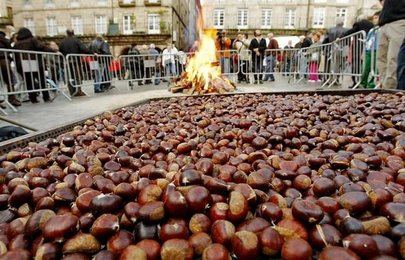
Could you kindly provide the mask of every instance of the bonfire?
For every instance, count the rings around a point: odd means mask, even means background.
[[[186,66],[185,70],[180,77],[174,79],[171,88],[172,92],[181,92],[191,95],[195,94],[198,95],[210,93],[223,93],[235,91],[235,84],[221,74],[221,68],[216,51],[215,41],[216,31],[214,30],[203,32],[202,19],[203,18],[199,17],[198,28],[199,29],[200,37],[198,49],[192,57],[190,57]]]

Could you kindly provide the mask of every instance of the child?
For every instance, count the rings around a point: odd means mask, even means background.
[[[320,80],[319,76],[318,75],[318,68],[320,57],[320,51],[321,51],[319,47],[321,44],[321,40],[320,42],[321,36],[322,36],[320,32],[316,32],[318,33],[313,34],[312,39],[313,39],[313,43],[310,47],[307,52],[310,56],[309,69],[309,82],[319,82]]]
[[[378,31],[379,27],[377,26],[379,17],[381,11],[374,13],[372,20],[375,27],[368,32],[366,39],[366,48],[364,68],[361,79],[360,87],[361,86],[364,88],[371,88],[371,89],[375,88],[374,76],[376,75],[376,61],[378,42]],[[371,70],[373,72],[370,79],[369,78]],[[374,65],[372,69],[372,64]]]

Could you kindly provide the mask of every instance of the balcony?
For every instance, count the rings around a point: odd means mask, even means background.
[[[145,0],[144,2],[145,6],[160,6],[161,4],[161,0]]]
[[[119,6],[122,7],[135,7],[136,3],[136,1],[134,0],[119,0]]]
[[[0,17],[0,26],[13,25],[13,20],[7,17]]]

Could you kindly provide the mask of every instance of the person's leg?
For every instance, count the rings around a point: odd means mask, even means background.
[[[397,89],[397,61],[399,50],[403,42],[405,35],[405,20],[401,20],[399,21],[393,22],[386,25],[383,27],[387,26],[386,32],[388,39],[387,62],[387,68],[385,78],[383,83],[383,87],[389,89]]]
[[[377,64],[381,79],[380,80],[383,84],[386,75],[387,65],[388,44],[388,38],[386,32],[386,25],[385,25],[380,28],[380,38],[378,44],[378,57]]]
[[[266,62],[266,65],[264,69],[264,76],[263,80],[265,81],[269,81],[268,80],[270,76],[269,71],[270,73],[270,56],[267,56],[264,58]]]
[[[275,56],[271,55],[269,56],[270,58],[270,72],[269,76],[271,81],[274,81],[274,71],[276,63],[276,59]]]
[[[405,90],[405,43],[403,43],[400,49],[398,56],[398,66],[397,70],[398,84],[397,88],[401,90]]]
[[[371,69],[371,52],[367,51],[369,52],[366,52],[364,67],[364,69],[361,78],[360,86],[364,87],[366,88],[368,84],[368,80]]]
[[[228,74],[231,72],[231,59],[229,58],[225,58],[225,73]]]

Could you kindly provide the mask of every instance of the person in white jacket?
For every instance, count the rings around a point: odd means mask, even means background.
[[[166,77],[170,77],[176,75],[177,75],[176,62],[175,58],[178,52],[178,51],[174,45],[172,44],[168,44],[167,48],[163,51],[162,60],[162,64],[165,69],[165,75]]]

